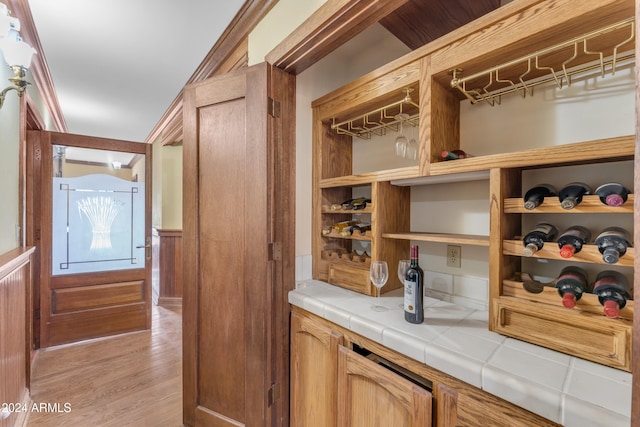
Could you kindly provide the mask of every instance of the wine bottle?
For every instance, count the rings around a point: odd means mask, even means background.
[[[352,204],[352,209],[355,210],[360,210],[366,208],[367,204],[371,202],[371,199],[363,197],[355,199],[354,199],[351,204]]]
[[[340,231],[341,236],[346,237],[353,235],[354,231],[358,230],[360,235],[364,236],[366,232],[366,231],[371,229],[371,225],[372,224],[363,222],[361,223],[356,223],[343,228],[341,232]]]
[[[574,182],[567,185],[561,189],[558,193],[558,197],[561,204],[562,208],[567,210],[572,209],[579,204],[582,200],[583,196],[591,193],[591,187],[584,183],[578,182]]]
[[[462,150],[457,149],[455,150],[450,150],[452,151],[444,150],[441,153],[441,157],[445,160],[449,160],[462,159],[472,157],[474,157]]]
[[[619,310],[625,307],[627,300],[631,298],[631,289],[625,276],[618,272],[614,271],[602,271],[597,276],[594,284],[593,293],[597,296],[600,303],[603,307],[604,314],[608,317],[616,319],[619,315]]]
[[[617,263],[620,257],[626,253],[628,247],[632,246],[630,242],[631,240],[629,233],[624,229],[620,227],[608,227],[601,232],[596,238],[594,242],[602,255],[604,262],[611,264]]]
[[[562,298],[562,303],[565,308],[574,308],[577,301],[581,298],[583,293],[588,292],[587,273],[581,268],[574,266],[568,266],[563,268],[558,278],[557,278],[555,287],[558,289],[558,293]]]
[[[598,195],[601,202],[606,205],[613,206],[619,206],[623,204],[627,201],[628,195],[631,191],[629,189],[618,183],[608,183],[601,185],[595,190],[595,194]]]
[[[524,207],[528,210],[532,210],[543,203],[545,197],[551,197],[557,194],[555,187],[549,184],[539,184],[529,189],[525,194],[523,198],[524,200]]]
[[[371,224],[370,222],[366,222],[364,223],[360,223],[353,227],[358,230],[358,231],[361,236],[364,236],[366,233],[366,231],[370,231],[371,229]]]
[[[529,257],[533,255],[544,246],[544,242],[550,241],[554,239],[558,231],[556,227],[548,223],[539,223],[535,228],[530,231],[524,236],[523,241],[524,246],[523,255]]]
[[[591,237],[591,233],[587,228],[577,225],[568,228],[559,236],[557,240],[560,251],[560,256],[564,258],[570,258],[575,254],[581,251],[583,245],[587,243]]]
[[[404,286],[404,310],[405,320],[411,323],[419,324],[423,322],[424,318],[423,296],[424,288],[423,282],[424,278],[424,272],[418,264],[418,245],[412,245],[410,255],[410,265],[405,275]]]

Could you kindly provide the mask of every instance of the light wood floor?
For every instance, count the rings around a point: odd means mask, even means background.
[[[173,427],[182,426],[181,331],[181,308],[171,309],[153,306],[152,330],[41,350],[37,357],[32,370],[31,397],[33,403],[59,404],[61,412],[30,412],[26,427],[120,427],[124,426]],[[64,403],[69,403],[70,411],[64,412]]]

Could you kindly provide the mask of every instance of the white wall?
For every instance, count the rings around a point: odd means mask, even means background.
[[[182,190],[183,177],[182,170],[183,166],[182,161],[182,146],[162,146],[160,137],[158,140],[154,142],[152,155],[153,159],[152,198],[152,226],[157,229],[167,229],[182,230]]]
[[[248,44],[248,62],[250,66],[264,61],[265,56],[301,24],[327,0],[279,0],[269,13],[254,29],[249,35]]]
[[[0,110],[0,154],[0,171],[2,171],[2,182],[0,186],[0,200],[2,200],[2,209],[0,209],[0,254],[4,253],[21,245],[23,230],[19,230],[20,218],[25,214],[19,211],[20,204],[19,183],[19,146],[20,99],[15,91],[10,91],[7,95],[3,106]],[[45,129],[53,129],[51,118],[44,106],[38,89],[35,85],[31,85],[27,88],[27,92],[44,121]],[[0,53],[0,91],[10,85],[8,78],[14,75],[6,65]],[[26,80],[33,82],[32,76],[28,72]]]
[[[0,111],[0,153],[0,169],[2,173],[2,183],[0,187],[0,198],[3,206],[0,210],[0,254],[20,246],[19,233],[17,228],[20,223],[19,200],[19,121],[20,117],[19,106],[19,98],[14,90],[7,94],[4,105]],[[0,60],[0,90],[11,84],[6,80],[13,75],[4,64],[4,60]]]

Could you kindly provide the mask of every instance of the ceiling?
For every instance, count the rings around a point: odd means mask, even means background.
[[[181,2],[169,0],[28,0],[33,19],[52,79],[62,112],[70,133],[144,142],[245,2],[241,0],[185,0]],[[408,0],[404,5],[380,21],[381,25],[410,48],[415,49],[498,7],[501,0]]]
[[[172,0],[28,0],[36,30],[49,68],[59,103],[70,133],[143,142],[239,10],[245,0],[185,0],[179,2]]]

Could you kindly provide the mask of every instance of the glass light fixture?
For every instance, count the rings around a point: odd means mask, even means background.
[[[8,7],[4,4],[0,2],[0,49],[2,52],[5,60],[15,75],[8,79],[12,84],[0,92],[0,108],[2,108],[6,96],[9,91],[13,90],[17,91],[20,97],[30,83],[25,80],[26,73],[31,64],[32,55],[36,53],[35,49],[22,40],[19,34],[20,26],[20,22],[17,18],[9,16]]]

